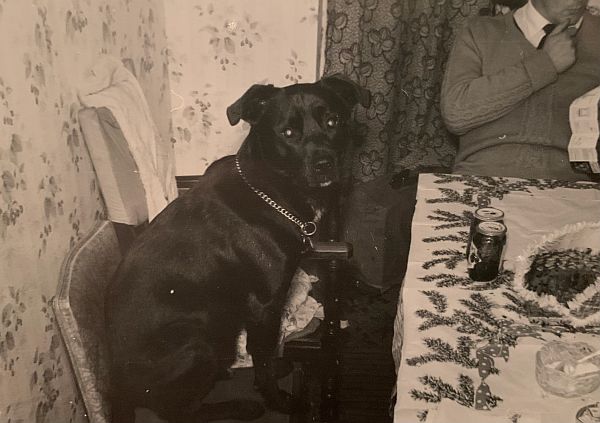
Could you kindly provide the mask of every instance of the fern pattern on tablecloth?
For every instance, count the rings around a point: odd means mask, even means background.
[[[417,200],[429,205],[426,221],[430,229],[426,236],[417,240],[428,252],[420,263],[419,288],[425,284],[430,287],[414,293],[421,305],[414,313],[422,347],[420,354],[408,354],[402,357],[403,365],[418,367],[433,363],[442,363],[462,368],[453,380],[444,378],[433,371],[427,371],[413,381],[409,393],[413,400],[427,404],[434,404],[447,399],[469,408],[488,410],[495,408],[504,400],[501,396],[494,394],[494,377],[500,377],[500,371],[495,365],[497,360],[510,361],[510,352],[523,337],[543,338],[559,336],[564,332],[600,333],[600,328],[574,328],[564,324],[556,312],[540,306],[533,301],[523,300],[511,288],[515,276],[513,270],[503,269],[497,278],[491,281],[474,283],[466,273],[466,258],[465,254],[472,214],[479,207],[496,206],[509,194],[537,195],[555,189],[600,191],[600,184],[559,181],[437,174],[428,176],[428,189],[419,194]],[[428,333],[444,334],[450,330],[458,335],[453,339],[432,335]],[[420,421],[426,421],[428,410],[421,410],[416,417]],[[476,369],[478,377],[471,376]],[[454,298],[448,298],[451,291]]]

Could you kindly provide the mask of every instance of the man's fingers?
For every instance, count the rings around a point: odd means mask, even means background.
[[[552,35],[558,34],[563,32],[568,26],[569,25],[569,21],[567,20],[563,20],[565,21],[560,22],[554,29],[551,34]]]

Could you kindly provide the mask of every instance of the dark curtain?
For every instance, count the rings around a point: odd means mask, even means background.
[[[365,141],[355,149],[352,171],[355,180],[367,181],[379,176],[404,170],[430,166],[452,166],[455,150],[455,140],[446,130],[440,115],[439,100],[444,67],[456,33],[468,17],[489,12],[490,0],[328,0],[328,20],[325,57],[325,74],[342,73],[372,91],[372,103],[370,108],[357,110],[356,120]]]

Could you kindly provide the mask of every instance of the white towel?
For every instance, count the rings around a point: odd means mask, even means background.
[[[142,90],[135,76],[127,70],[120,60],[108,55],[102,55],[85,73],[79,87],[79,97],[82,104],[88,107],[106,107],[112,112],[119,125],[128,144],[138,169],[140,177],[146,193],[149,220],[151,221],[166,205],[177,197],[177,191],[172,160],[165,160],[163,142],[150,113],[149,108]]]

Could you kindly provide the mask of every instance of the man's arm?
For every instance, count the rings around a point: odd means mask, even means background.
[[[459,135],[499,118],[510,112],[513,108],[536,91],[555,81],[558,75],[557,69],[548,53],[544,50],[537,50],[532,54],[521,59],[518,63],[508,66],[494,74],[484,75],[482,71],[485,58],[478,46],[469,24],[467,25],[457,37],[448,62],[441,93],[441,109],[444,120],[449,130]]]

